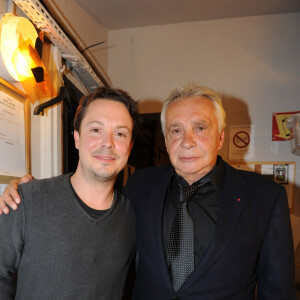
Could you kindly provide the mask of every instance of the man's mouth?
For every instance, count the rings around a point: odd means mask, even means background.
[[[191,157],[180,157],[180,161],[185,162],[190,162],[194,161],[198,159],[198,157],[193,156]]]
[[[108,162],[116,160],[119,157],[116,154],[112,153],[103,153],[95,152],[97,153],[93,153],[93,156],[97,159],[101,161],[105,161]]]

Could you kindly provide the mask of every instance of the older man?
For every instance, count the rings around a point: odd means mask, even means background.
[[[161,115],[162,127],[172,166],[157,167],[138,171],[130,178],[124,190],[125,194],[131,199],[137,218],[137,240],[139,252],[139,258],[134,291],[134,299],[150,300],[155,299],[166,300],[171,299],[194,300],[251,300],[255,298],[256,286],[258,299],[280,299],[295,300],[294,277],[293,244],[289,216],[288,204],[284,188],[256,173],[235,170],[222,160],[217,154],[224,141],[225,113],[219,96],[212,90],[192,84],[186,87],[175,89],[165,103]],[[4,198],[11,204],[11,199],[7,192]]]
[[[235,170],[217,156],[217,151],[222,147],[224,139],[225,116],[220,97],[212,90],[194,85],[190,85],[186,87],[175,89],[170,95],[163,107],[161,117],[166,146],[172,165],[147,169],[135,172],[129,180],[124,192],[132,201],[137,217],[137,237],[139,253],[139,260],[133,299],[225,300],[254,300],[256,287],[258,299],[283,299],[288,300],[295,299],[293,247],[288,204],[284,188],[256,173]]]

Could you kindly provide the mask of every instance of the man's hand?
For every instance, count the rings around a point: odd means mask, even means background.
[[[17,191],[19,184],[26,183],[35,178],[29,174],[25,174],[20,180],[13,180],[9,183],[4,192],[0,197],[0,216],[2,213],[7,214],[9,213],[9,209],[8,206],[15,210],[17,209],[17,204],[20,204],[21,200],[19,195]]]

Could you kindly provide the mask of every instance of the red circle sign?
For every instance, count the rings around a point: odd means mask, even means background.
[[[234,145],[239,148],[244,148],[248,146],[250,142],[250,137],[248,133],[244,131],[239,131],[234,135],[233,140]]]

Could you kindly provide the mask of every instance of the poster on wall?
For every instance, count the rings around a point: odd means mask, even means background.
[[[0,79],[0,184],[7,184],[11,179],[22,176],[26,173],[30,173],[31,169],[30,150],[30,104],[26,95],[24,94],[15,87],[1,78]]]
[[[239,161],[244,160],[253,160],[254,154],[254,141],[253,137],[254,135],[253,130],[254,132],[254,126],[236,125],[234,126],[230,126],[229,147],[229,160],[235,160]]]
[[[24,107],[23,103],[4,93],[0,90],[0,146],[1,150],[0,161],[0,175],[9,176],[21,176],[26,173],[25,154],[25,132],[24,111]]]
[[[296,111],[294,112],[281,112],[273,113],[272,120],[272,141],[284,141],[292,139],[290,130],[287,125],[287,122],[290,116],[297,113],[300,113],[300,111]]]

